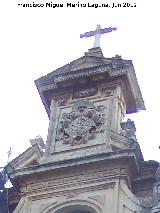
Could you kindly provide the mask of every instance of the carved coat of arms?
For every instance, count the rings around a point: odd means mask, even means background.
[[[72,110],[70,113],[63,113],[59,123],[59,125],[56,139],[58,140],[62,140],[64,144],[69,144],[73,145],[78,144],[87,143],[89,139],[91,139],[95,138],[95,134],[99,132],[103,132],[104,116],[103,112],[104,108],[104,106],[100,106],[96,107],[90,102],[86,100],[82,100],[77,102],[73,105]]]

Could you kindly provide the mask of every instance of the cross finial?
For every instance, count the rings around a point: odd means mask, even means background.
[[[111,32],[114,30],[117,30],[117,28],[113,27],[115,28],[108,27],[110,28],[107,28],[101,29],[101,26],[99,25],[97,25],[97,27],[95,31],[85,32],[87,33],[81,34],[80,33],[80,38],[95,36],[94,48],[96,47],[100,47],[100,42],[101,34],[103,34]]]

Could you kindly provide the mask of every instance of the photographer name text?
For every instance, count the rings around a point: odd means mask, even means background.
[[[44,7],[49,8],[132,8],[136,7],[136,3],[134,2],[130,3],[128,2],[116,3],[118,2],[100,3],[89,3],[91,2],[83,3],[78,2],[74,3],[67,2],[65,3],[52,3],[54,2],[38,3],[33,2],[31,3],[18,3],[18,7],[19,6],[27,8],[32,8],[30,7],[36,8],[40,8]]]

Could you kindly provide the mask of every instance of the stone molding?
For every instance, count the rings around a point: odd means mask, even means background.
[[[33,146],[29,148],[24,152],[16,158],[10,162],[8,164],[6,167],[7,172],[11,172],[13,169],[14,167],[15,171],[17,169],[22,169],[26,167],[27,168],[30,164],[32,161],[36,161],[37,164],[39,164],[40,160],[43,155],[44,154],[42,149],[38,144],[34,144]]]
[[[43,182],[39,182],[28,185],[27,188],[25,187],[22,188],[22,192],[23,191],[26,193],[30,193],[36,191],[42,191],[56,188],[56,191],[68,188],[68,186],[71,188],[76,186],[77,187],[78,187],[83,184],[84,187],[86,185],[84,184],[95,183],[103,183],[103,181],[104,181],[111,178],[116,178],[122,176],[127,176],[127,170],[123,168],[119,169],[120,168],[116,168],[111,170],[99,171],[85,174],[70,176],[64,177],[53,180],[48,180]]]
[[[70,207],[73,210],[75,206],[75,211],[77,206],[78,206],[87,211],[88,210],[89,210],[93,213],[103,213],[102,207],[96,203],[88,199],[84,200],[81,198],[82,199],[71,200],[60,203],[56,205],[55,204],[51,204],[47,209],[43,210],[44,211],[40,213],[49,213],[54,212],[52,213],[57,213],[61,212],[64,213],[67,211],[64,209],[68,208],[68,212]]]
[[[77,88],[77,90],[73,92],[73,99],[86,98],[86,97],[93,96],[98,92],[98,88],[96,87],[89,87],[87,88],[80,89],[78,90]]]
[[[111,79],[118,79],[116,78],[122,79],[125,85],[125,89],[128,94],[126,97],[128,103],[127,106],[127,113],[135,112],[139,110],[144,110],[145,108],[143,99],[141,93],[133,66],[132,62],[128,60],[124,60],[120,57],[107,58],[101,57],[96,58],[89,56],[84,56],[74,61],[67,65],[52,72],[47,75],[40,78],[35,81],[36,85],[41,97],[48,114],[49,112],[49,105],[47,92],[56,91],[61,88],[70,88],[78,84],[81,85],[88,84],[87,80],[89,77],[89,82],[94,83],[100,81],[108,81]]]

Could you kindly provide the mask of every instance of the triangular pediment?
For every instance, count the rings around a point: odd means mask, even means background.
[[[43,152],[40,147],[36,144],[29,148],[24,152],[18,156],[10,162],[9,163],[7,166],[7,167],[11,167],[10,166],[16,170],[19,169],[26,168],[31,166],[38,165],[43,154]]]
[[[64,73],[71,72],[69,71],[79,70],[96,67],[99,66],[109,63],[111,63],[111,61],[103,56],[103,54],[95,54],[97,53],[92,54],[92,49],[88,51],[90,52],[85,53],[85,55],[73,61],[68,64],[64,65],[64,66],[59,68],[52,72],[47,75],[49,77]],[[100,48],[99,52],[100,51],[102,53]]]
[[[94,60],[92,58],[92,60],[88,58],[83,58],[85,59],[79,60],[79,63],[77,63],[73,64],[72,68],[69,70],[71,71],[84,69],[91,68],[99,66],[103,64],[102,61]]]
[[[136,143],[136,140],[133,139],[126,136],[123,136],[123,135],[113,131],[111,131],[110,134],[111,138],[111,142],[112,150],[115,151],[119,150],[126,149],[130,148],[132,144],[132,148]]]
[[[83,82],[84,78],[88,80],[88,82],[94,81],[94,76],[102,77],[103,79],[112,82],[115,80],[120,79],[122,80],[124,85],[123,90],[126,101],[126,105],[127,105],[126,109],[127,113],[131,113],[136,112],[140,110],[145,109],[144,103],[135,73],[133,65],[131,60],[125,60],[120,57],[122,56],[117,55],[111,58],[106,58],[104,57],[100,48],[92,48],[87,52],[80,58],[71,62],[71,63],[67,64],[36,80],[35,83],[38,90],[43,103],[47,112],[48,116],[50,115],[51,93],[60,89],[70,87],[75,87],[76,82]]]

